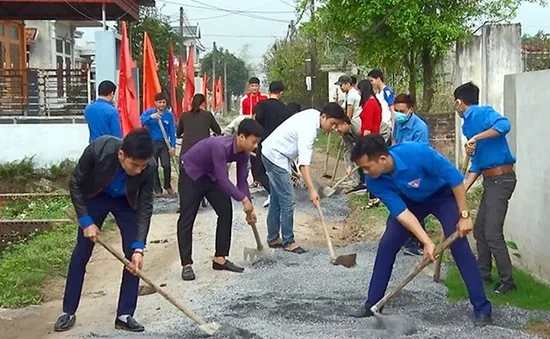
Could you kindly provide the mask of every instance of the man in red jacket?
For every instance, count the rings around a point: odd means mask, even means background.
[[[249,91],[241,100],[241,105],[240,114],[243,115],[252,117],[254,110],[255,106],[261,101],[267,100],[269,98],[260,92],[260,80],[256,77],[251,77],[248,82],[249,84]],[[251,170],[254,183],[253,182],[252,187],[261,187],[258,177],[262,174],[259,173],[261,164],[261,159],[255,157],[251,155],[250,160]]]
[[[253,115],[253,110],[257,103],[264,100],[268,99],[266,95],[262,94],[260,91],[260,80],[256,77],[251,77],[249,80],[249,92],[242,98],[241,103],[241,109],[240,114],[245,115]]]

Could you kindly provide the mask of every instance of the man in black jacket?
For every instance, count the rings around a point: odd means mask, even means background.
[[[142,268],[143,251],[145,239],[148,233],[153,209],[153,188],[156,164],[152,158],[153,152],[153,143],[149,132],[144,129],[138,129],[129,133],[123,140],[110,136],[103,136],[92,142],[84,151],[71,177],[69,184],[70,193],[80,226],[78,230],[77,243],[72,255],[68,271],[63,304],[63,313],[58,319],[54,327],[55,331],[67,331],[73,327],[76,319],[75,314],[80,300],[86,267],[106,216],[109,212],[113,214],[121,233],[123,249],[126,258],[132,262],[132,269],[123,271],[115,328],[135,332],[142,332],[145,328],[132,318],[137,304],[139,280],[134,274]]]

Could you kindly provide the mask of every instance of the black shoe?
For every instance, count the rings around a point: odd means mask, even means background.
[[[492,284],[493,282],[493,281],[492,277],[483,277],[482,279],[484,284]]]
[[[238,266],[228,260],[227,259],[223,265],[222,265],[213,261],[212,268],[215,270],[221,271],[224,270],[233,272],[238,273],[242,273],[244,270],[244,268]]]
[[[365,318],[374,316],[374,314],[370,309],[365,308],[364,304],[363,306],[362,306],[354,312],[350,314],[351,317],[358,318]],[[379,313],[381,313],[384,307],[382,307],[379,311]]]
[[[423,249],[419,247],[413,246],[411,247],[404,247],[404,253],[405,255],[414,256],[423,256]]]
[[[57,332],[64,332],[70,330],[74,325],[76,320],[76,316],[74,315],[69,315],[65,313],[64,312],[57,320],[54,326],[54,331]]]
[[[346,191],[347,194],[359,192],[367,190],[366,189],[366,185],[362,184],[359,184],[351,188]]]
[[[183,280],[187,281],[191,281],[196,279],[196,277],[193,268],[190,266],[185,266],[182,270],[181,276]]]
[[[494,288],[494,293],[497,294],[505,294],[516,291],[517,289],[516,285],[512,283],[512,284],[497,283]]]
[[[118,317],[117,317],[115,321],[115,329],[123,330],[131,332],[142,332],[145,330],[143,326],[136,321],[133,317],[129,316],[128,317],[126,322],[121,321]]]
[[[489,315],[481,315],[477,317],[476,318],[474,322],[475,326],[480,327],[484,327],[488,325],[492,325],[493,324],[492,317]]]

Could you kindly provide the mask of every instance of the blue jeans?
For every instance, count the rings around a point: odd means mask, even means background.
[[[295,204],[295,193],[291,178],[291,173],[284,169],[277,166],[262,155],[262,161],[266,169],[267,175],[269,179],[269,183],[271,195],[267,219],[268,234],[267,238],[268,244],[274,243],[279,237],[280,232],[282,232],[282,244],[284,248],[294,243],[293,224],[293,216]]]
[[[380,241],[365,306],[368,309],[378,302],[384,295],[390,278],[397,253],[404,244],[411,233],[394,218],[390,217],[387,221],[387,227]],[[482,279],[476,260],[469,246],[467,238],[459,238],[451,245],[450,249],[468,291],[469,297],[475,316],[486,315],[492,315],[492,306],[486,296]],[[431,214],[437,218],[442,225],[445,236],[449,237],[456,229],[459,218],[458,206],[450,188],[444,188],[424,202],[416,202],[402,198],[409,210],[420,220]]]
[[[136,234],[137,213],[129,205],[126,197],[117,198],[113,198],[101,192],[99,195],[87,201],[86,206],[90,215],[97,226],[101,228],[106,217],[109,212],[113,214],[121,234],[123,251],[127,259],[130,260],[133,253],[132,244],[135,240]],[[91,256],[95,244],[91,241],[84,237],[82,228],[78,228],[77,242],[72,255],[68,270],[63,303],[63,312],[72,315],[76,313],[80,300],[87,264]],[[124,315],[129,315],[133,316],[137,305],[139,282],[139,278],[122,267],[122,278],[119,295],[117,316]]]

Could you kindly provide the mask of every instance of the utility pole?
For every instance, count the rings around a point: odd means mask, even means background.
[[[227,95],[228,91],[227,90],[227,63],[224,56],[224,89],[223,98],[224,102],[223,111],[223,115],[226,115],[227,111],[228,102],[227,101]]]
[[[313,34],[311,41],[311,46],[310,50],[311,56],[311,106],[314,107],[315,105],[315,101],[316,79],[316,56],[317,52],[316,45],[316,38]],[[315,0],[310,0],[311,21],[315,26]]]
[[[179,30],[181,39],[182,39],[182,49],[181,54],[182,52],[183,61],[186,62],[187,60],[187,56],[186,47],[183,43],[184,29],[184,8],[180,6]]]
[[[214,98],[216,94],[216,92],[215,94],[216,74],[216,42],[213,42],[212,61],[212,94]],[[216,107],[212,107],[213,111],[217,110],[216,109]]]

